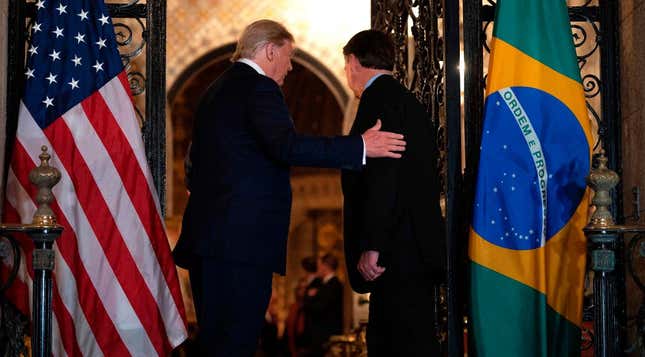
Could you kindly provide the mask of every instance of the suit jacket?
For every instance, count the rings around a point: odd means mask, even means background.
[[[387,268],[402,231],[410,232],[422,257],[423,264],[428,271],[438,273],[443,269],[445,252],[443,248],[444,230],[439,202],[439,186],[437,170],[436,136],[433,124],[423,105],[391,75],[381,75],[363,92],[350,134],[361,132],[374,125],[377,118],[382,120],[382,130],[403,133],[406,141],[406,149],[401,159],[368,159],[365,169],[360,172],[342,171],[342,185],[344,197],[344,236],[345,252],[350,282],[355,291],[364,293],[371,290],[371,283],[367,283],[356,269],[361,253],[367,250],[379,251],[379,263]],[[402,221],[412,226],[402,229]],[[415,255],[419,252],[408,252]]]
[[[310,137],[297,134],[279,86],[271,79],[258,73],[246,64],[237,61],[209,87],[201,101],[196,112],[190,156],[192,165],[189,177],[191,192],[183,218],[182,229],[174,254],[177,264],[189,268],[194,258],[211,257],[225,261],[254,264],[284,275],[287,237],[290,218],[291,196],[289,169],[291,165],[357,169],[362,167],[363,144],[360,135],[340,137]]]

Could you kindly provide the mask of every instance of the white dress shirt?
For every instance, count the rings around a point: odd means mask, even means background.
[[[262,68],[256,63],[252,60],[247,58],[241,58],[236,62],[241,62],[246,64],[253,68],[255,70],[260,74],[266,76],[266,74]]]

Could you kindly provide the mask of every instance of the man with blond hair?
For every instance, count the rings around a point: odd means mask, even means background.
[[[290,217],[291,195],[289,167],[293,165],[339,168],[361,170],[366,157],[384,157],[399,158],[405,144],[401,135],[379,131],[379,123],[361,135],[338,137],[314,137],[297,134],[279,87],[290,70],[294,38],[281,24],[268,20],[258,20],[243,31],[232,59],[234,63],[207,90],[196,111],[190,159],[192,166],[188,176],[192,191],[183,218],[182,232],[174,254],[177,264],[189,270],[199,329],[199,345],[201,356],[251,357],[255,349],[271,293],[272,273],[285,274],[287,236]]]

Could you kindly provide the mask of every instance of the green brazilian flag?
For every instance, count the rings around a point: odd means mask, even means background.
[[[579,356],[586,246],[582,229],[586,223],[589,198],[585,180],[590,170],[592,138],[565,0],[498,0],[490,59],[480,157],[469,246],[471,281],[471,329],[478,357]]]

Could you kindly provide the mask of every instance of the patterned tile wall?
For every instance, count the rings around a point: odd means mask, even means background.
[[[341,83],[345,83],[343,68],[344,64],[342,53],[342,47],[353,34],[361,30],[369,28],[370,16],[370,0],[220,0],[167,0],[167,88],[171,87],[179,75],[194,61],[210,51],[224,45],[235,41],[245,26],[257,19],[267,18],[282,22],[294,35],[297,47],[316,58],[338,77]]]

